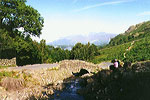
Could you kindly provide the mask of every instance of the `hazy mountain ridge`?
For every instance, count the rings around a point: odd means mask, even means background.
[[[73,35],[62,38],[49,43],[47,44],[56,46],[59,45],[74,45],[79,42],[85,44],[89,42],[95,44],[95,45],[99,45],[108,44],[111,38],[115,37],[116,35],[116,34],[101,32],[99,33],[91,33],[87,35]]]

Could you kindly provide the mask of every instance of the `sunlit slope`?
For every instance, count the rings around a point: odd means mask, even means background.
[[[135,25],[136,26],[132,26],[123,34],[121,34],[112,39],[111,40],[109,44],[104,49],[100,49],[99,51],[99,55],[95,57],[92,61],[94,63],[99,63],[103,61],[109,61],[115,59],[119,59],[119,60],[135,62],[138,61],[143,61],[150,60],[150,21],[146,22],[145,22]]]
[[[136,40],[132,48],[129,52],[126,53],[126,59],[129,61],[134,62],[139,61],[143,61],[150,60],[150,36],[146,37],[137,41]]]
[[[124,58],[124,54],[129,47],[130,47],[131,43],[130,41],[129,43],[127,43],[115,46],[112,46],[108,48],[106,48],[99,50],[100,55],[95,57],[92,61],[94,63],[99,63],[103,61],[107,61],[115,59],[118,59],[123,60]]]
[[[119,35],[112,39],[111,40],[109,44],[110,45],[112,46],[121,44],[136,40],[138,40],[142,38],[144,38],[150,35],[150,21],[146,21],[148,22],[144,22],[136,25],[130,26],[128,30],[124,33],[123,34],[119,34]]]

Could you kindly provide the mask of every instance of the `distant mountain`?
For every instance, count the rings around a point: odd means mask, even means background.
[[[65,37],[54,41],[49,43],[49,45],[59,46],[62,45],[74,45],[79,42],[85,44],[89,42],[95,44],[95,45],[99,45],[108,44],[111,38],[115,37],[116,35],[117,34],[113,34],[102,32],[98,33],[91,33],[87,35],[74,35]]]

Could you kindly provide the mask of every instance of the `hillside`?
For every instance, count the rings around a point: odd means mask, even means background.
[[[126,43],[131,41],[136,40],[149,36],[150,32],[150,21],[146,21],[148,22],[144,22],[136,25],[130,26],[128,30],[126,31],[125,32],[125,33],[120,34],[115,37],[116,38],[111,39],[111,41],[109,42],[110,43],[108,44],[112,46],[121,44]]]
[[[126,51],[126,49],[130,47],[131,43],[127,43],[123,44],[115,46],[108,47],[103,49],[99,50],[99,54],[101,55],[95,56],[95,58],[91,61],[94,63],[99,63],[105,61],[109,61],[114,59],[118,59],[123,60],[124,58],[124,54]]]
[[[91,61],[94,63],[99,63],[103,61],[107,61],[115,59],[118,59],[124,61],[136,62],[137,61],[143,61],[150,60],[150,51],[149,47],[150,43],[150,35],[149,37],[150,31],[150,21],[146,21],[148,22],[139,23],[141,24],[134,25],[130,27],[129,28],[125,33],[121,34],[120,34],[112,39],[111,40],[109,44],[105,47],[104,48],[99,50],[99,54],[101,54],[97,56]]]
[[[133,62],[139,61],[137,62],[141,61],[145,61],[150,60],[150,36],[148,36],[146,37],[136,41],[135,42],[131,50],[126,53],[126,60]]]

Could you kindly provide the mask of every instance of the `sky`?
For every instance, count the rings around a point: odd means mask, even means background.
[[[102,32],[118,34],[123,33],[130,27],[128,26],[134,25],[140,23],[144,21],[149,21],[150,19],[150,0],[27,0],[27,5],[31,6],[39,12],[44,19],[44,26],[40,38],[32,38],[38,41],[42,39],[46,39],[46,43],[48,43],[61,38],[72,35],[80,35],[78,34],[86,35],[90,33],[97,33]]]

